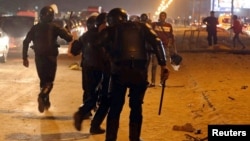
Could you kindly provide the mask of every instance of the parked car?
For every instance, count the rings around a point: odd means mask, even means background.
[[[1,63],[5,63],[7,61],[7,57],[9,49],[9,38],[5,32],[0,28],[0,61]]]
[[[32,26],[34,25],[35,21],[35,17],[27,16],[2,16],[4,17],[0,17],[0,27],[8,36],[10,41],[9,45],[10,49],[15,48],[20,49],[21,51],[22,47],[22,43],[26,35]]]

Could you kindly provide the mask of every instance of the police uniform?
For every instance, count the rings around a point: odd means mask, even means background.
[[[105,49],[109,55],[111,63],[111,102],[107,120],[106,137],[106,141],[116,141],[119,125],[120,114],[122,110],[125,100],[127,89],[129,89],[129,105],[131,109],[129,119],[129,141],[140,141],[141,128],[143,119],[142,112],[142,106],[145,92],[148,84],[147,80],[149,53],[146,46],[147,42],[152,46],[153,50],[157,57],[159,65],[163,66],[167,70],[165,67],[166,65],[166,58],[161,40],[157,36],[149,27],[142,23],[138,22],[127,21],[127,15],[126,11],[120,8],[113,8],[108,14],[108,22],[110,26],[102,31],[97,42],[101,44]],[[165,79],[167,75],[165,72]]]
[[[32,41],[33,43],[32,49],[34,50],[35,56],[35,62],[37,71],[40,81],[40,85],[41,91],[38,98],[38,108],[40,112],[42,112],[50,107],[49,94],[53,87],[53,83],[55,78],[57,66],[57,62],[58,50],[59,45],[57,42],[57,38],[60,37],[68,42],[72,41],[72,35],[65,29],[60,27],[52,22],[54,18],[54,12],[52,8],[49,6],[45,6],[47,7],[42,8],[40,12],[40,22],[33,26],[27,34],[23,42],[23,63],[25,67],[29,67],[28,56],[28,51],[29,45]]]

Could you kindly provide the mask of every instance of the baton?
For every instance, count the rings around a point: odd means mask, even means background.
[[[165,84],[166,80],[164,80],[162,85],[162,89],[160,102],[158,114],[159,116],[161,113],[162,104],[164,95]]]

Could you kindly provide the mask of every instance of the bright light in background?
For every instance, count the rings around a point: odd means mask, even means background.
[[[158,8],[153,17],[155,20],[156,18],[157,16],[158,18],[159,13],[166,10],[173,1],[174,0],[162,0],[161,3]]]

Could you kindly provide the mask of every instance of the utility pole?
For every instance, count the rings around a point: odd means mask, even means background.
[[[231,0],[231,24],[232,26],[233,22],[232,18],[234,14],[234,0]],[[230,36],[232,39],[232,30],[230,30]]]
[[[214,11],[214,8],[215,0],[212,0],[212,6],[211,11]]]
[[[192,22],[194,22],[194,15],[195,7],[194,9],[195,5],[195,0],[193,0],[192,3]]]
[[[234,0],[232,0],[231,3],[231,15],[235,14],[234,13]]]

